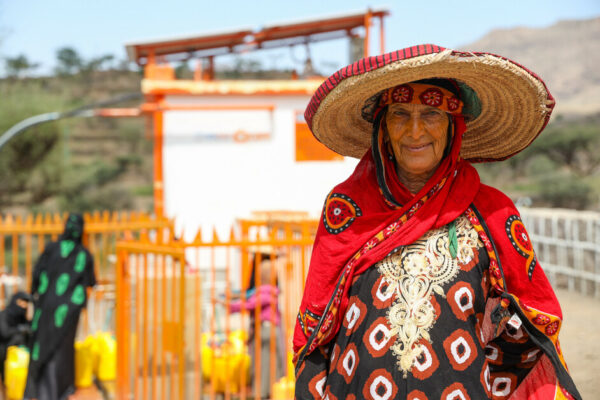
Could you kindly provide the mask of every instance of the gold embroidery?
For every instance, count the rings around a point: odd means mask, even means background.
[[[478,235],[465,216],[461,216],[455,221],[458,243],[457,259],[453,258],[449,250],[448,228],[444,227],[428,232],[417,241],[404,247],[398,252],[379,262],[377,266],[380,273],[388,283],[387,295],[393,292],[396,300],[388,311],[387,316],[391,328],[389,337],[396,335],[396,341],[391,348],[398,360],[398,366],[405,377],[422,350],[418,342],[422,339],[431,342],[429,331],[435,322],[436,315],[431,300],[434,292],[445,298],[442,286],[456,278],[461,266],[467,264],[474,258],[474,250],[482,246]]]

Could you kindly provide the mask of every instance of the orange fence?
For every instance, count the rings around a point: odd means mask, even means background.
[[[274,398],[282,398],[281,384],[293,382],[293,374],[288,360],[291,353],[291,339],[309,260],[316,225],[314,221],[299,222],[264,220],[241,221],[226,239],[221,240],[214,231],[206,241],[199,232],[193,241],[152,240],[145,236],[137,241],[125,241],[117,243],[117,320],[118,366],[117,399],[163,399],[234,398],[245,399]]]
[[[156,218],[144,213],[122,213],[97,212],[84,214],[85,228],[83,241],[93,255],[98,285],[92,293],[88,308],[82,314],[79,337],[87,335],[89,331],[112,330],[114,318],[113,312],[115,294],[114,277],[114,265],[116,261],[116,241],[123,238],[139,238],[142,232],[154,236],[170,236],[173,231],[173,221],[163,218]],[[30,291],[32,270],[47,242],[57,239],[63,231],[67,214],[39,214],[24,217],[8,215],[0,216],[0,309],[4,308],[7,299],[17,290]]]

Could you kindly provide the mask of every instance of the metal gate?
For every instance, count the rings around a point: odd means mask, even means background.
[[[117,278],[117,399],[228,399],[265,398],[265,386],[271,398],[286,398],[293,381],[293,370],[289,362],[291,355],[291,339],[309,261],[316,224],[313,220],[302,224],[289,223],[279,224],[250,223],[246,221],[232,229],[228,239],[221,241],[215,232],[209,240],[203,241],[200,234],[192,241],[157,238],[118,243]],[[273,289],[263,296],[261,288]]]

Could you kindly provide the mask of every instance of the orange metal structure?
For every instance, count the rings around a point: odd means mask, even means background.
[[[146,97],[146,103],[139,109],[150,116],[154,128],[154,202],[156,215],[164,215],[163,148],[163,112],[167,110],[181,109],[185,107],[165,104],[165,95],[183,95],[220,94],[225,95],[270,95],[310,94],[314,92],[323,79],[318,77],[314,80],[298,80],[295,71],[287,81],[214,81],[214,57],[226,54],[239,54],[257,50],[308,44],[320,41],[358,36],[357,29],[363,29],[364,47],[363,52],[365,57],[370,55],[373,22],[379,20],[379,52],[385,52],[384,18],[390,13],[387,9],[368,9],[367,11],[335,15],[327,17],[265,26],[259,30],[243,28],[225,32],[216,32],[198,36],[183,37],[152,41],[131,43],[125,46],[130,60],[144,66],[144,81],[141,88]],[[174,70],[167,62],[190,59],[198,60],[193,81],[175,80]],[[131,110],[125,112],[105,111],[104,114],[118,116],[129,114],[134,115],[135,111]],[[202,105],[186,105],[187,109],[201,109]],[[250,105],[238,105],[239,109],[249,109]],[[306,158],[300,153],[300,160]],[[323,159],[332,158],[326,154]]]
[[[118,242],[117,285],[117,304],[118,364],[117,399],[180,399],[209,397],[214,400],[220,393],[226,399],[259,399],[262,374],[266,373],[271,389],[287,367],[286,355],[291,351],[291,339],[317,223],[312,220],[274,220],[266,213],[257,219],[240,221],[227,239],[222,241],[214,231],[209,240],[204,241],[200,232],[191,243],[172,239],[165,241],[151,240],[145,235],[141,240]],[[261,329],[266,329],[258,307],[251,307],[248,286],[251,269],[258,269],[264,260],[269,260],[268,282],[262,281],[260,272],[253,275],[255,288],[265,284],[279,287],[280,293],[267,309],[272,318],[280,312],[281,322],[279,328],[269,330],[268,360],[261,351],[254,351],[254,357],[248,366],[248,343],[236,342],[231,338],[249,329],[254,332],[253,349],[261,349]],[[235,298],[242,312],[233,314],[230,309]],[[275,343],[284,337],[283,348]],[[254,372],[253,380],[248,375],[248,367]],[[284,365],[284,371],[279,370],[278,365]]]

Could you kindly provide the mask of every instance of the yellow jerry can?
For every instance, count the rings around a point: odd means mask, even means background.
[[[75,346],[75,386],[78,388],[84,388],[91,387],[93,383],[94,357],[93,348],[93,337],[89,336],[83,341],[76,341]]]
[[[96,348],[98,352],[98,358],[97,369],[95,370],[95,374],[99,380],[103,382],[116,380],[116,349],[117,347],[115,338],[111,333],[105,332],[101,332],[96,335]]]
[[[214,385],[215,392],[225,392],[228,385],[230,392],[234,393],[239,391],[242,378],[244,375],[246,384],[249,384],[249,374],[250,358],[247,352],[246,342],[247,338],[246,333],[241,330],[230,332],[227,340],[225,340],[224,335],[215,335],[215,339],[209,332],[202,335],[202,356],[202,370],[204,380]]]
[[[23,398],[27,377],[27,373],[29,361],[29,351],[24,347],[10,346],[7,350],[7,354],[5,362],[5,389],[7,398],[11,400],[21,399]]]
[[[295,381],[294,379],[287,377],[289,376],[284,376],[277,381],[273,385],[272,396],[272,400],[290,400],[294,399]]]
[[[293,357],[293,353],[288,352],[287,359],[287,375],[281,378],[273,384],[272,393],[273,393],[272,400],[283,400],[294,399],[295,383],[294,365],[292,361]]]

